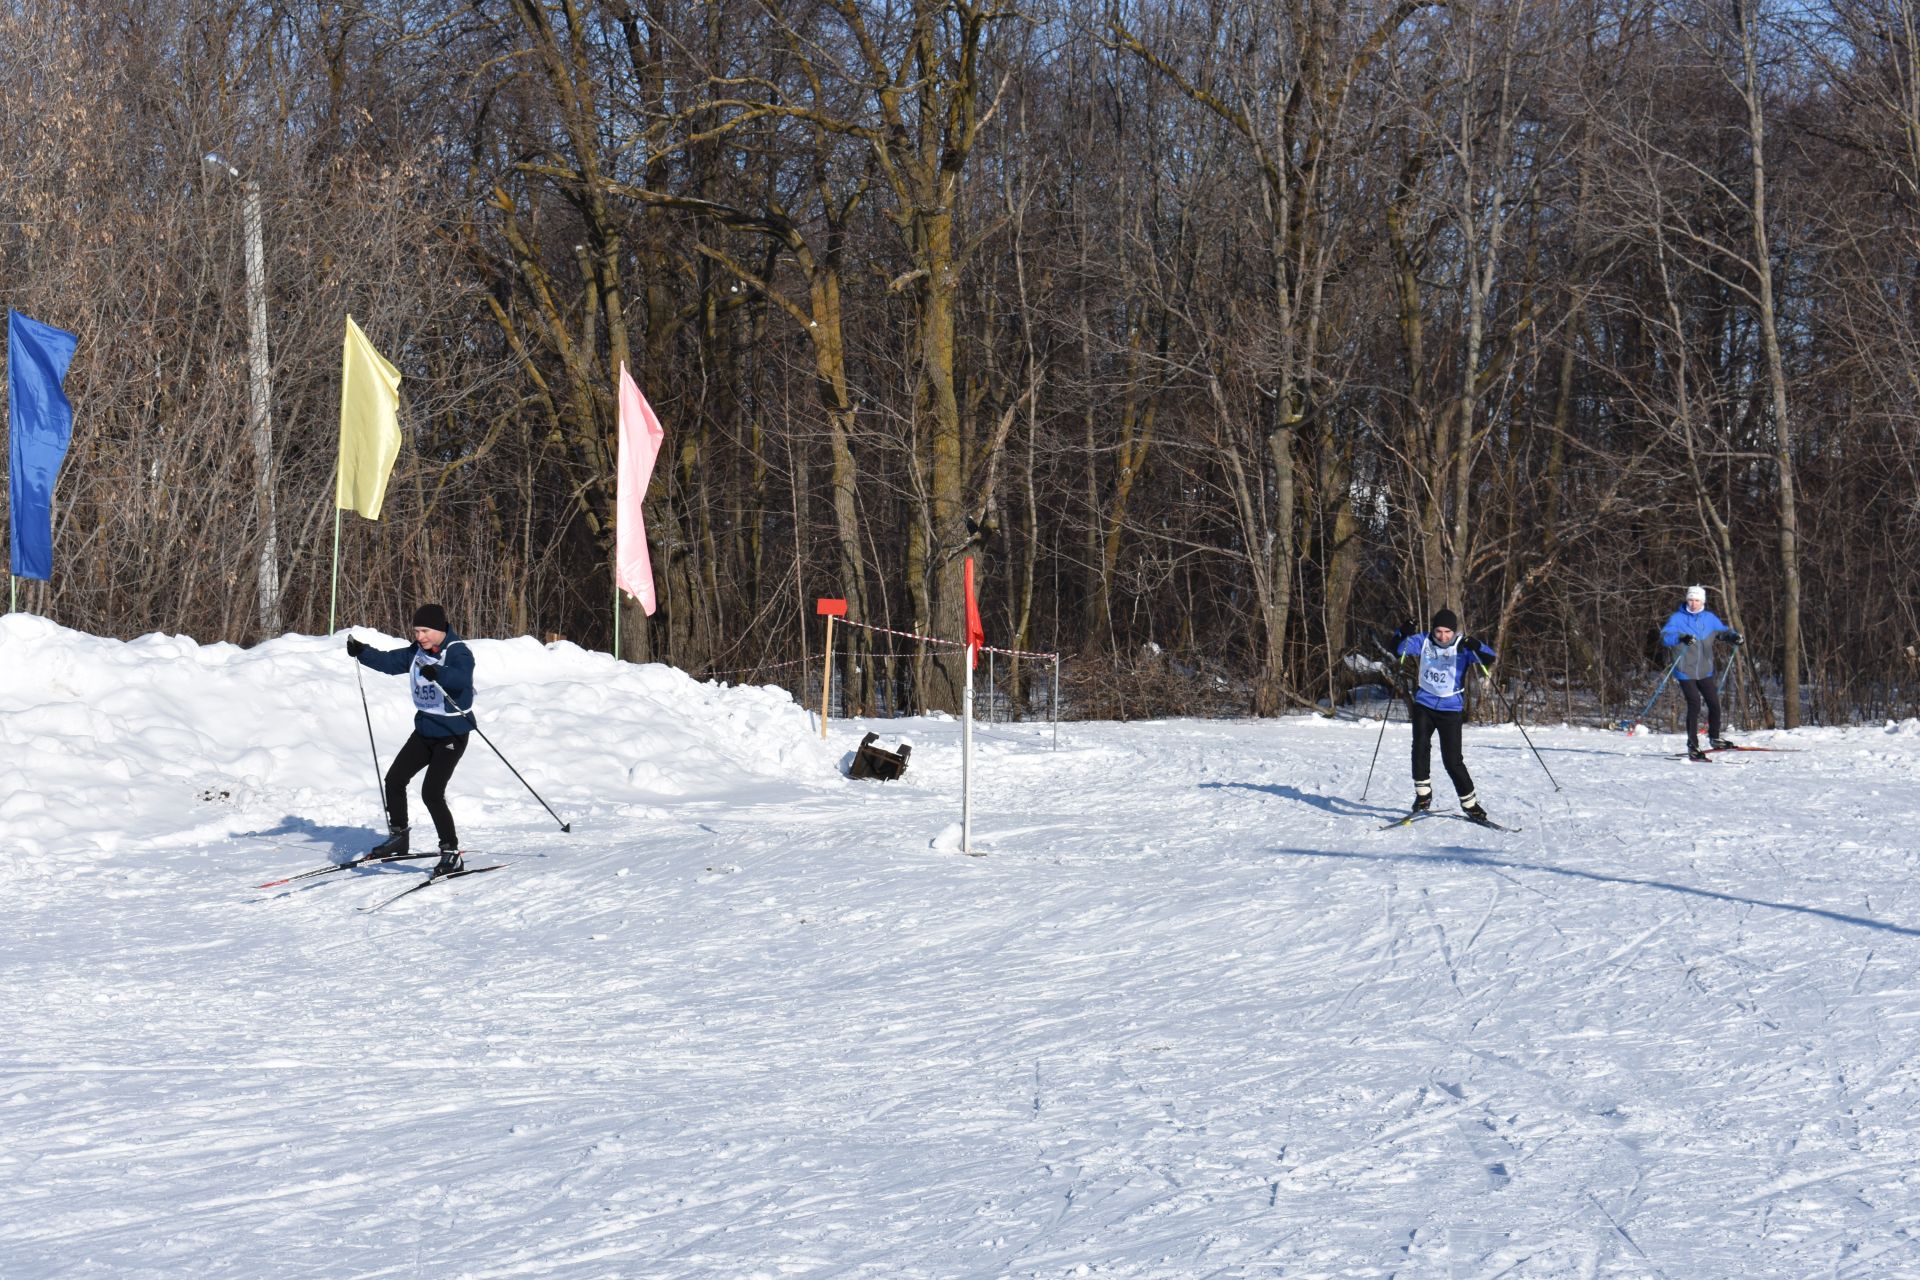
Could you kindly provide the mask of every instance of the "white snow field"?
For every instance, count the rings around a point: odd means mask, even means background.
[[[16,614],[0,626],[0,1277],[22,1277],[1471,1277],[1920,1277],[1920,724],[1751,736],[1784,751],[1678,762],[1679,740],[1541,726],[1532,735],[1565,789],[1557,794],[1515,728],[1471,727],[1466,756],[1502,835],[1446,815],[1380,831],[1409,798],[1405,724],[1390,726],[1369,799],[1360,800],[1378,725],[1321,720],[1081,724],[979,727],[974,859],[944,849],[960,794],[956,721],[875,721],[884,744],[913,743],[907,776],[885,785],[841,776],[863,724],[817,725],[779,690],[703,686],[676,672],[531,640],[476,641],[481,726],[574,829],[564,834],[483,743],[473,743],[450,788],[471,863],[506,861],[507,870],[433,886],[377,914],[358,911],[423,878],[424,862],[360,868],[264,891],[254,885],[365,850],[381,825],[365,719],[341,637],[287,637],[250,650],[158,636],[121,644]],[[404,682],[364,673],[383,763],[408,731]]]

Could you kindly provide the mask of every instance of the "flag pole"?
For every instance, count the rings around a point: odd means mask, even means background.
[[[328,635],[333,634],[336,625],[338,574],[340,555],[340,539],[342,519],[341,509],[336,505],[336,516],[334,534],[329,614]]]
[[[618,660],[621,655],[621,611],[620,590],[617,579],[618,575],[616,563],[615,570],[615,581],[613,589],[613,656]]]

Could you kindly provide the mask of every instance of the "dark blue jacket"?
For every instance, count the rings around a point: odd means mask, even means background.
[[[1422,662],[1415,674],[1415,701],[1434,710],[1458,712],[1465,708],[1460,690],[1463,686],[1466,672],[1477,663],[1490,666],[1497,658],[1496,651],[1483,644],[1469,651],[1458,634],[1449,649],[1441,649],[1427,632],[1403,639],[1397,651],[1402,658],[1413,657]],[[1433,646],[1435,662],[1426,661],[1426,649]],[[1444,682],[1449,685],[1450,691],[1438,687]],[[1446,679],[1450,669],[1451,680]]]
[[[429,653],[416,643],[402,649],[386,651],[369,648],[362,650],[357,661],[369,668],[390,675],[408,674],[416,710],[415,731],[425,738],[447,738],[471,732],[476,726],[471,714],[462,714],[472,709],[474,660],[466,642],[450,631],[445,637],[437,653]],[[430,682],[420,675],[418,667],[431,663],[440,666],[436,681]]]
[[[1678,661],[1673,674],[1681,680],[1711,678],[1714,674],[1712,641],[1717,636],[1735,633],[1710,610],[1704,608],[1697,614],[1688,612],[1684,606],[1670,617],[1662,629],[1662,643],[1677,651]],[[1679,647],[1681,635],[1692,635],[1696,642],[1683,649]]]

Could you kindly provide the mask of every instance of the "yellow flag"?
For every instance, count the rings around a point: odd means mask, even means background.
[[[349,315],[347,319],[341,394],[340,440],[336,506],[376,520],[380,517],[388,478],[402,441],[397,421],[399,371],[379,354]]]

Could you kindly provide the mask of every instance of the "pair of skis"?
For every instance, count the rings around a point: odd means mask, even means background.
[[[508,864],[501,863],[477,867],[464,867],[455,871],[431,874],[424,880],[372,905],[359,908],[361,912],[370,914],[379,911],[404,897],[436,884],[456,878],[502,869]]]
[[[439,853],[417,855],[407,854],[368,854],[359,856],[343,863],[336,863],[261,884],[257,888],[266,889],[349,870],[372,864],[439,858]],[[501,869],[509,864],[501,863],[477,867],[463,867],[458,871],[430,874],[423,880],[377,903],[358,909],[366,913],[376,912],[404,897],[438,883],[455,878]]]
[[[1430,817],[1442,817],[1455,818],[1493,830],[1508,833],[1518,833],[1521,828],[1502,825],[1490,819],[1475,818],[1466,814],[1439,813],[1429,809],[1417,809],[1383,825],[1378,829],[1384,831],[1410,825],[1420,819]]]
[[[1727,753],[1745,753],[1749,752],[1770,753],[1799,753],[1800,749],[1742,746],[1712,747],[1703,750],[1700,754],[1710,759],[1715,755]],[[1694,759],[1690,752],[1673,753],[1670,758],[1680,760]]]
[[[277,887],[287,884],[349,870],[368,864],[403,861],[415,859],[438,858],[438,854],[424,854],[420,855],[404,854],[385,855],[365,854],[343,863],[331,863],[325,866],[261,884],[255,887],[262,889]]]

